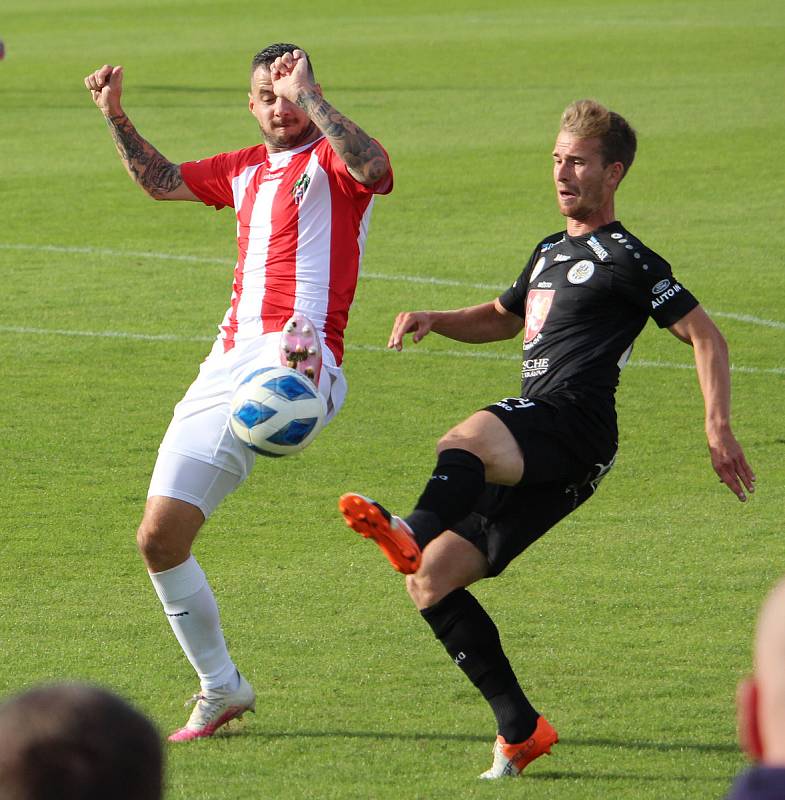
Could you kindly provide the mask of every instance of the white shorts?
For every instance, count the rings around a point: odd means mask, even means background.
[[[199,374],[182,399],[175,407],[172,420],[162,441],[147,496],[164,496],[183,500],[199,507],[207,518],[224,497],[246,479],[255,462],[256,454],[233,435],[229,421],[231,400],[237,387],[248,373],[258,368],[280,366],[279,344],[280,332],[274,332],[239,344],[224,354],[222,341],[217,339],[210,354],[201,365]],[[322,342],[323,361],[318,388],[327,404],[326,424],[333,418],[344,402],[347,386],[342,370],[336,366],[333,354]]]

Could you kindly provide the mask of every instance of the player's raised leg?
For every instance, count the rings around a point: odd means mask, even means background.
[[[298,311],[285,324],[281,333],[280,353],[282,365],[300,371],[317,384],[322,364],[322,356],[321,345],[318,330],[312,321],[306,316]]]
[[[417,502],[414,511],[405,518],[421,549],[435,538],[471,513],[486,487],[486,482],[503,485],[515,485],[522,479],[524,465],[520,446],[504,423],[485,409],[473,414],[446,433],[437,444],[437,463]]]
[[[404,519],[391,514],[379,503],[359,494],[349,493],[340,497],[339,508],[349,526],[362,535],[375,541],[396,570],[405,574],[417,571],[421,552],[427,544],[470,513],[486,486],[486,478],[495,483],[513,485],[521,479],[523,472],[523,458],[518,444],[506,426],[496,417],[486,411],[479,411],[449,431],[437,444],[437,463],[412,513]]]
[[[196,704],[186,725],[172,734],[169,740],[182,741],[209,736],[230,720],[255,709],[255,696],[251,687],[239,673],[228,652],[221,627],[217,603],[203,571],[191,553],[191,546],[206,517],[217,502],[239,482],[239,478],[206,463],[166,454],[157,465],[143,519],[137,534],[137,542],[168,620],[180,645],[199,677],[201,691],[192,698]],[[154,492],[166,481],[166,475],[182,471],[185,465],[189,468],[191,487],[206,486],[202,499],[192,502]],[[172,460],[186,461],[178,467],[172,467]],[[170,489],[169,494],[177,494],[177,489]]]

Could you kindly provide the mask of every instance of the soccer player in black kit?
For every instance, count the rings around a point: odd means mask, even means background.
[[[431,331],[464,342],[487,342],[514,337],[524,328],[521,396],[503,399],[475,413],[449,431],[438,443],[436,466],[413,512],[403,520],[360,494],[343,494],[338,505],[351,528],[377,543],[396,570],[405,574],[407,589],[419,611],[453,659],[487,700],[498,722],[493,763],[481,778],[513,776],[559,741],[554,727],[530,705],[505,655],[495,624],[466,587],[481,579],[496,576],[531,543],[589,498],[613,464],[618,441],[614,397],[619,373],[648,317],[692,347],[705,407],[705,427],[713,469],[742,502],[754,488],[755,477],[730,427],[730,374],[725,340],[691,293],[674,276],[668,263],[629,233],[615,217],[613,196],[634,160],[636,133],[622,117],[591,100],[573,102],[564,112],[553,153],[554,179],[559,210],[567,218],[567,228],[539,242],[515,283],[493,302],[456,310],[407,312],[397,315],[387,346],[399,350],[408,332],[416,343]]]

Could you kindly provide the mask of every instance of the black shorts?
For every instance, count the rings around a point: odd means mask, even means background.
[[[524,461],[524,477],[516,487],[488,484],[472,513],[451,528],[474,545],[488,558],[490,566],[489,576],[499,575],[513,559],[592,495],[600,481],[613,465],[616,451],[615,429],[594,425],[585,408],[572,403],[556,404],[539,399],[507,398],[485,409],[499,418],[512,433],[522,450]]]

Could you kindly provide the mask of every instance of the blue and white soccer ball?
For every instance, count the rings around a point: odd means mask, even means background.
[[[238,387],[232,400],[230,421],[233,432],[240,440],[257,453],[265,456],[276,457],[292,454],[301,451],[313,440],[324,425],[326,414],[326,403],[310,379],[296,370],[283,366],[257,369],[248,375]]]

